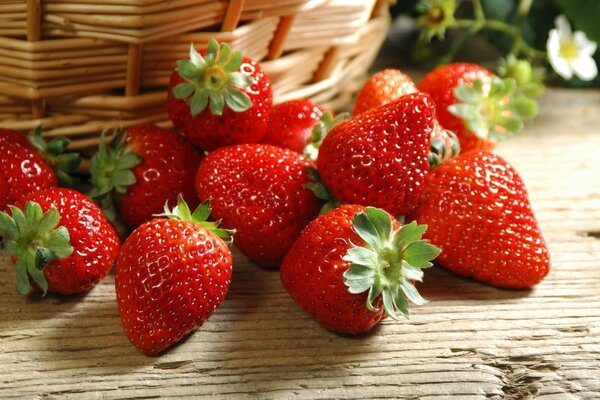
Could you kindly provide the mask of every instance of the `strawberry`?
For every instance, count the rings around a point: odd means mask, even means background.
[[[424,187],[430,168],[428,162],[431,138],[434,122],[434,105],[427,95],[415,93],[403,97],[396,101],[360,114],[336,126],[324,139],[318,154],[317,167],[323,184],[336,199],[342,203],[381,207],[393,215],[401,215],[411,210],[416,204]]]
[[[191,46],[189,60],[180,60],[175,71],[171,74],[168,91],[167,106],[168,114],[175,127],[183,132],[191,142],[203,149],[209,151],[222,146],[245,143],[255,143],[261,140],[267,130],[268,120],[272,105],[272,89],[270,80],[259,64],[242,55],[239,51],[233,52],[227,44],[219,44],[212,38],[206,50],[199,53]]]
[[[522,129],[524,121],[533,117],[537,112],[537,105],[535,101],[516,90],[517,86],[515,80],[511,78],[501,79],[486,69],[475,64],[463,63],[454,63],[441,66],[430,72],[419,82],[418,89],[430,95],[436,105],[437,113],[437,118],[443,127],[456,133],[459,139],[462,151],[466,152],[474,149],[485,150],[490,150],[494,148],[496,142],[503,140]]]
[[[431,266],[431,262],[439,253],[439,249],[420,239],[426,227],[413,222],[401,227],[398,221],[381,209],[352,205],[344,205],[322,215],[310,223],[303,231],[283,261],[280,272],[281,281],[293,299],[326,328],[335,332],[347,334],[365,333],[387,316],[398,319],[398,313],[408,317],[408,300],[419,305],[426,303],[413,285],[413,281],[422,281],[423,269]]]
[[[129,225],[136,226],[151,219],[154,214],[161,212],[166,202],[175,202],[179,194],[182,194],[185,200],[194,207],[199,204],[194,189],[194,174],[202,157],[184,137],[170,130],[150,125],[130,127],[126,131],[118,130],[107,147],[102,140],[98,152],[91,160],[91,174],[94,187],[90,195],[100,201],[109,217],[114,218],[113,201],[114,199],[121,215]]]
[[[199,327],[215,310],[224,299],[229,287],[232,271],[232,257],[226,242],[230,240],[232,232],[218,228],[216,223],[205,221],[210,213],[210,205],[204,202],[192,213],[184,200],[180,196],[177,206],[171,210],[166,206],[164,216],[169,218],[156,218],[135,229],[122,246],[117,258],[115,280],[115,286],[120,317],[126,334],[133,345],[146,355],[153,356],[171,346]]]
[[[245,144],[218,149],[210,153],[199,167],[196,178],[196,190],[201,200],[211,200],[214,218],[220,220],[225,228],[236,230],[236,246],[253,261],[265,267],[278,267],[280,262],[304,227],[318,214],[321,205],[318,199],[304,186],[309,182],[308,168],[315,165],[305,157],[291,150],[265,144]]]
[[[274,106],[270,115],[268,128],[264,136],[260,142],[290,149],[299,153],[303,153],[305,147],[311,135],[312,130],[323,114],[323,110],[319,107],[310,101],[305,99],[298,99],[285,102]]]
[[[353,114],[359,114],[368,110],[379,107],[394,101],[408,94],[414,93],[418,91],[412,79],[400,71],[395,69],[385,69],[370,77],[364,85],[357,96]]]
[[[59,181],[63,183],[72,183],[73,181],[68,174],[77,168],[81,160],[77,154],[69,153],[62,154],[69,141],[65,138],[56,138],[46,144],[42,138],[41,128],[35,128],[27,137],[15,131],[0,129],[0,154],[2,154],[2,166],[0,170],[0,211],[8,211],[8,206],[16,204],[26,194],[57,186]]]
[[[16,267],[17,283],[17,291],[23,295],[30,292],[30,279],[34,281],[43,291],[68,295],[89,290],[105,277],[111,268],[121,242],[114,229],[93,201],[80,193],[73,190],[60,188],[50,188],[28,194],[20,202],[19,207],[11,206],[12,218],[6,213],[0,211],[0,233],[6,242],[6,246]]]
[[[517,171],[499,156],[481,151],[472,151],[450,160],[433,170],[420,204],[409,217],[429,227],[424,236],[437,246],[442,248],[443,252],[438,259],[439,263],[452,271],[464,276],[469,276],[495,286],[509,288],[528,288],[540,282],[548,273],[550,264],[548,251],[532,210],[530,206],[526,189]]]

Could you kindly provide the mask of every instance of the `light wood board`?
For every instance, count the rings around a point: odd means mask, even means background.
[[[278,274],[251,265],[241,256],[237,256],[232,285],[226,300],[213,316],[187,340],[161,356],[151,359],[139,353],[124,336],[116,308],[113,274],[85,296],[68,297],[24,298],[14,292],[15,273],[4,252],[0,257],[0,398],[188,398],[192,397],[301,399],[318,398],[355,398],[568,399],[600,399],[600,91],[552,90],[542,100],[541,114],[523,133],[500,146],[498,151],[517,167],[523,176],[552,255],[553,267],[547,279],[531,291],[505,291],[457,277],[436,266],[427,272],[421,291],[432,302],[412,309],[411,321],[386,321],[370,335],[357,338],[340,337],[321,328],[290,299],[280,284]]]

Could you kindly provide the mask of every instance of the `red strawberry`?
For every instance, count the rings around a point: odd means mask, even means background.
[[[47,144],[42,140],[41,129],[37,128],[31,132],[27,137],[15,131],[0,129],[0,153],[2,157],[0,172],[0,211],[8,211],[8,205],[14,205],[26,194],[57,186],[59,179],[66,183],[70,183],[68,173],[76,169],[81,159],[75,154],[61,154],[69,141],[64,138],[56,138]]]
[[[271,113],[267,130],[260,143],[269,144],[290,149],[299,153],[303,153],[305,147],[311,135],[312,130],[323,114],[323,110],[319,107],[310,101],[305,99],[298,99],[285,102],[274,106]]]
[[[366,332],[388,315],[397,320],[399,312],[408,318],[408,300],[419,305],[426,302],[418,293],[412,282],[422,280],[424,268],[431,267],[430,261],[439,254],[439,249],[419,239],[427,227],[412,223],[401,227],[395,219],[381,209],[351,205],[344,205],[317,218],[306,227],[283,261],[280,272],[282,283],[293,299],[326,328],[339,333],[356,334]]]
[[[434,121],[434,110],[433,103],[426,95],[417,93],[405,96],[394,102],[358,115],[336,126],[325,138],[320,148],[317,163],[319,173],[324,184],[335,198],[343,203],[377,206],[384,209],[393,215],[401,215],[411,210],[416,204],[424,187],[430,167],[428,162],[431,137]]]
[[[91,173],[94,186],[91,196],[101,201],[108,215],[112,215],[111,210],[113,195],[122,216],[129,225],[136,226],[151,219],[153,215],[162,211],[166,202],[174,203],[180,193],[190,205],[196,207],[198,203],[194,188],[194,175],[202,157],[184,137],[170,130],[150,125],[128,128],[126,132],[118,130],[107,148],[101,140],[98,153],[91,160]]]
[[[15,263],[17,275],[17,291],[22,294],[27,294],[30,290],[30,278],[45,292],[71,294],[89,290],[108,274],[116,257],[120,241],[114,229],[93,201],[80,193],[69,189],[51,188],[32,193],[21,200],[20,208],[11,205],[12,217],[0,211],[0,233],[7,243],[7,248]]]
[[[445,163],[434,170],[419,205],[410,218],[429,226],[425,237],[444,250],[437,260],[447,268],[461,275],[468,276],[495,286],[510,288],[527,288],[539,283],[548,273],[550,264],[548,251],[530,205],[526,189],[523,182],[515,169],[499,156],[481,151],[475,151],[464,154]]]
[[[419,90],[429,94],[435,103],[437,111],[437,118],[443,127],[456,133],[459,139],[462,151],[466,152],[475,149],[490,150],[494,147],[496,142],[505,139],[522,128],[524,120],[531,118],[537,113],[537,105],[534,100],[515,90],[517,86],[513,78],[509,78],[502,80],[486,69],[475,64],[461,63],[454,63],[441,66],[427,74],[418,85]]]
[[[225,240],[229,241],[231,232],[218,228],[216,223],[205,221],[211,211],[208,203],[201,204],[192,214],[183,199],[179,197],[178,204],[173,210],[165,209],[165,215],[170,218],[154,219],[138,227],[128,238],[123,245],[117,259],[115,281],[115,286],[120,316],[126,334],[133,345],[146,355],[156,355],[177,342],[199,327],[214,311],[224,299],[230,283],[232,271],[232,257]]]
[[[321,203],[305,186],[309,182],[308,168],[315,165],[304,156],[290,150],[264,144],[247,144],[218,149],[209,154],[199,167],[196,178],[196,190],[202,200],[211,200],[214,218],[220,220],[224,227],[236,230],[236,246],[256,263],[268,267],[278,267],[280,262],[304,227],[318,214]]]
[[[167,105],[168,114],[175,127],[183,132],[191,142],[205,150],[212,150],[223,146],[244,143],[257,143],[265,134],[272,105],[272,89],[270,79],[263,71],[260,65],[247,57],[243,57],[239,51],[233,53],[228,44],[219,44],[212,38],[206,50],[199,54],[192,45],[190,51],[190,60],[179,60],[177,68],[171,75],[168,92]]]
[[[358,114],[374,108],[376,108],[394,101],[408,94],[414,93],[418,91],[412,79],[400,71],[395,69],[387,69],[379,72],[368,79],[357,96],[356,102],[353,114]]]

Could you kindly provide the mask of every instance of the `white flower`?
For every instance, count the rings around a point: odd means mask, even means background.
[[[595,42],[589,40],[584,32],[577,31],[573,34],[569,23],[564,15],[560,15],[555,20],[556,29],[550,31],[547,43],[547,50],[550,63],[555,71],[565,79],[570,80],[575,75],[582,80],[587,81],[594,79],[597,75],[598,71],[594,60],[592,57],[596,50],[597,46]]]

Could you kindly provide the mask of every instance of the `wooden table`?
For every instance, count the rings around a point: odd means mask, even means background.
[[[278,274],[257,268],[237,254],[232,285],[227,299],[204,326],[183,343],[157,358],[143,357],[124,337],[116,307],[112,274],[86,296],[69,297],[25,298],[14,293],[15,274],[3,252],[0,259],[0,397],[51,398],[174,398],[178,397],[257,398],[422,398],[559,399],[600,398],[600,92],[553,89],[542,100],[541,116],[520,135],[501,145],[498,151],[515,165],[529,187],[531,199],[552,254],[553,268],[547,279],[531,291],[503,291],[454,275],[438,267],[429,270],[420,291],[432,302],[414,309],[411,321],[387,321],[371,335],[358,338],[341,337],[324,330],[293,303],[280,284]]]

